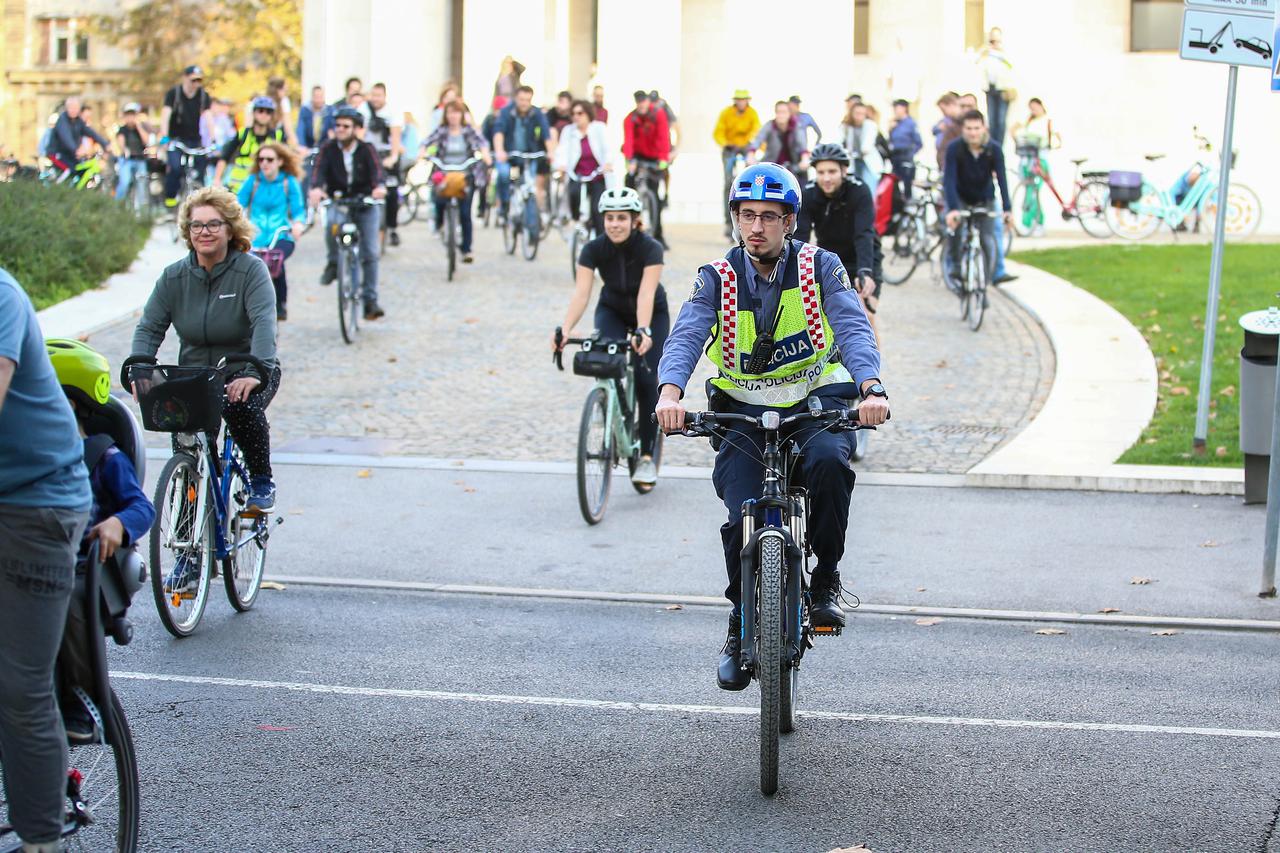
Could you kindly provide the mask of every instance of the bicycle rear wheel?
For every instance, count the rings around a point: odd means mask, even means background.
[[[232,469],[228,501],[229,537],[232,547],[231,553],[222,563],[225,590],[232,607],[239,612],[245,612],[252,608],[260,591],[266,559],[266,529],[270,522],[267,516],[259,513],[247,516],[243,515],[249,496],[249,485],[238,470]]]
[[[884,281],[892,285],[902,284],[913,274],[919,262],[920,256],[919,248],[923,245],[923,236],[924,223],[921,218],[913,216],[905,220],[894,235],[889,250],[885,252],[882,266]]]
[[[784,563],[781,536],[769,535],[760,539],[759,562],[759,602],[757,639],[758,649],[756,673],[760,688],[760,786],[763,794],[771,796],[776,793],[778,785],[778,745],[780,729],[783,628],[782,616]]]
[[[1139,240],[1149,237],[1157,231],[1162,221],[1163,204],[1159,194],[1151,184],[1143,183],[1141,199],[1124,208],[1118,208],[1111,205],[1109,191],[1105,208],[1106,221],[1113,233],[1126,239]]]
[[[1103,239],[1111,237],[1113,233],[1107,219],[1108,195],[1109,187],[1106,181],[1087,181],[1080,188],[1074,201],[1075,215],[1084,231],[1095,238]]]
[[[447,280],[452,281],[457,268],[458,214],[458,205],[457,201],[452,201],[447,205],[444,226],[446,230],[447,272]]]
[[[603,519],[610,491],[610,480],[614,459],[613,436],[607,428],[608,395],[603,387],[595,387],[589,394],[584,405],[578,438],[577,483],[580,511],[585,521],[593,526]]]
[[[400,201],[400,216],[398,220],[400,227],[406,226],[417,219],[421,202],[418,186],[409,186]]]
[[[198,519],[200,479],[196,459],[188,453],[177,453],[167,462],[158,479],[154,499],[158,517],[149,534],[149,550],[152,591],[162,624],[174,637],[187,637],[194,631],[206,605],[214,557],[212,517],[207,500],[203,516]]]
[[[1227,208],[1225,220],[1225,235],[1229,237],[1247,237],[1255,233],[1260,225],[1262,213],[1262,204],[1256,193],[1246,186],[1232,182],[1228,187]],[[1201,205],[1201,214],[1207,222],[1213,223],[1217,214],[1217,194],[1216,190],[1206,196]]]
[[[524,219],[523,223],[524,239],[522,246],[522,254],[526,260],[531,261],[536,257],[541,236],[541,214],[538,208],[536,195],[531,195],[526,198],[524,210]]]
[[[353,343],[358,329],[358,295],[356,291],[358,284],[356,277],[356,260],[352,252],[343,248],[339,253],[338,275],[335,289],[338,301],[338,313],[341,335],[345,343],[349,344]]]
[[[971,250],[972,254],[968,266],[968,279],[966,283],[967,298],[968,304],[967,319],[970,330],[976,332],[981,326],[985,312],[986,294],[986,281],[985,258],[981,250]]]
[[[79,775],[78,798],[87,808],[93,822],[81,826],[67,840],[67,850],[114,850],[120,853],[133,853],[138,846],[140,805],[139,781],[134,744],[129,725],[118,695],[111,689],[109,707],[100,711],[108,728],[107,743],[97,743],[74,746],[70,749],[69,772]],[[69,780],[69,792],[74,775]]]

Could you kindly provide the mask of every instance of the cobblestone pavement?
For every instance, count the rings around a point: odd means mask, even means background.
[[[444,280],[444,251],[421,220],[401,229],[403,246],[387,250],[381,269],[380,299],[388,314],[383,321],[363,325],[355,345],[345,346],[338,335],[335,290],[317,285],[325,254],[318,229],[306,235],[290,264],[289,320],[281,325],[282,388],[269,410],[276,450],[565,461],[575,458],[577,425],[589,380],[553,370],[549,353],[550,332],[560,322],[571,291],[567,244],[555,233],[544,242],[534,263],[502,253],[500,232],[476,227],[476,264],[461,267],[453,283]],[[880,471],[965,472],[1029,420],[1046,397],[1053,374],[1052,349],[1038,324],[1004,297],[996,293],[981,331],[972,334],[960,320],[957,303],[923,268],[903,287],[886,287],[881,312],[885,382],[891,394],[894,420],[872,437],[871,451],[860,468]],[[723,254],[724,245],[715,226],[671,226],[667,233],[672,246],[664,277],[674,317],[699,264]],[[117,365],[128,353],[133,324],[129,319],[96,333],[90,341]],[[705,441],[671,439],[666,444],[667,463],[709,466],[713,455]],[[705,360],[690,386],[691,407],[706,403],[700,388],[710,369]],[[176,356],[176,345],[171,335],[160,355]],[[150,435],[158,447],[165,444],[164,436]],[[579,331],[589,329],[590,313]]]

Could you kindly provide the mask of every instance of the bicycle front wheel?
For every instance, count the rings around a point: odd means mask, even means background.
[[[454,201],[447,205],[444,226],[446,230],[447,268],[447,280],[452,281],[456,272],[457,264],[458,219],[458,203]]]
[[[1107,219],[1107,212],[1109,187],[1105,181],[1088,181],[1082,185],[1075,199],[1075,214],[1083,230],[1091,236],[1101,239],[1109,238],[1113,233]]]
[[[358,284],[356,278],[356,260],[350,251],[344,249],[339,251],[338,274],[335,288],[338,301],[338,313],[341,335],[345,343],[349,344],[353,343],[358,329],[358,295],[356,291]]]
[[[162,624],[175,637],[188,637],[198,624],[206,604],[214,557],[212,521],[207,500],[203,516],[199,517],[199,493],[201,482],[196,459],[188,453],[177,453],[167,462],[158,479],[154,500],[157,516],[149,537],[152,591]]]
[[[230,554],[222,563],[225,590],[232,607],[239,612],[245,612],[252,608],[260,591],[266,559],[266,534],[270,519],[261,514],[243,515],[250,495],[249,484],[238,469],[232,469],[228,502],[229,524],[229,537],[232,549]]]
[[[970,330],[976,332],[982,324],[986,305],[986,275],[985,264],[986,260],[982,251],[973,249],[968,267],[969,273],[969,279],[966,286],[968,306],[967,319]]]
[[[417,219],[421,202],[419,192],[419,188],[411,185],[401,200],[399,225],[402,227],[411,223]]]
[[[524,258],[529,261],[535,260],[541,236],[541,214],[538,208],[536,196],[530,195],[525,202],[523,227],[524,235],[524,241],[522,245],[522,253]]]
[[[583,410],[578,438],[577,483],[580,511],[585,521],[592,525],[599,523],[603,518],[610,491],[610,480],[614,459],[613,436],[607,428],[608,395],[604,387],[596,387],[589,393]]]
[[[646,233],[652,235],[655,231],[659,215],[659,204],[657,196],[652,189],[645,187],[639,193],[641,199],[643,222]]]
[[[1225,221],[1225,235],[1229,237],[1249,237],[1256,232],[1260,224],[1262,212],[1262,204],[1256,193],[1246,186],[1232,182],[1228,188],[1227,205]],[[1207,195],[1201,206],[1202,216],[1211,224],[1216,218],[1218,206],[1216,191]]]
[[[578,261],[582,248],[586,241],[582,226],[580,225],[574,227],[570,240],[569,252],[571,271],[571,277],[576,277],[576,272]]]
[[[781,536],[769,535],[760,540],[759,561],[759,602],[757,640],[758,649],[756,673],[760,688],[760,785],[762,793],[769,797],[776,793],[778,786],[778,745],[780,729],[781,695],[781,681],[783,662],[783,598],[784,558]]]
[[[504,248],[507,254],[513,255],[516,251],[520,228],[520,215],[512,216],[512,211],[517,205],[508,203],[506,214],[502,219],[503,239]]]
[[[93,822],[80,825],[67,840],[67,850],[113,850],[119,853],[134,853],[138,846],[140,805],[139,781],[134,744],[128,722],[118,695],[110,690],[110,707],[100,710],[108,729],[106,742],[73,746],[70,750],[68,766],[79,774],[79,801],[85,805]],[[70,810],[74,816],[73,802]]]
[[[1036,225],[1043,225],[1044,218],[1039,199],[1040,185],[1026,182],[1020,182],[1014,188],[1011,194],[1012,227],[1006,227],[1006,231],[1013,230],[1021,237],[1029,237]]]

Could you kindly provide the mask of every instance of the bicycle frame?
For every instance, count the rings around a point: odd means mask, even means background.
[[[635,365],[637,357],[634,350],[630,348],[624,388],[619,392],[618,380],[608,379],[598,379],[594,385],[605,388],[608,401],[605,427],[606,433],[612,433],[619,458],[629,458],[640,451],[640,438],[637,429],[635,435],[632,434],[633,414],[636,410]]]
[[[211,508],[216,525],[215,550],[217,559],[224,560],[253,540],[257,534],[257,524],[241,541],[231,542],[229,537],[231,496],[230,492],[233,475],[239,476],[244,483],[250,483],[249,475],[235,454],[235,442],[229,434],[224,435],[221,457],[205,433],[182,435],[190,439],[191,444],[178,443],[184,450],[193,451],[196,458],[199,481],[195,519],[204,519]],[[166,548],[191,548],[200,534],[198,527],[194,524],[191,530],[192,542],[179,542],[175,539],[165,543]],[[171,517],[177,517],[179,508],[171,507]]]
[[[1197,161],[1192,168],[1200,168],[1200,174],[1195,183],[1191,185],[1182,202],[1175,202],[1172,194],[1177,182],[1166,189],[1158,189],[1147,181],[1143,182],[1143,196],[1153,191],[1159,199],[1159,208],[1153,209],[1151,205],[1139,201],[1131,203],[1130,207],[1135,213],[1155,215],[1172,227],[1176,227],[1194,211],[1198,209],[1209,196],[1217,191],[1217,173],[1213,166]]]

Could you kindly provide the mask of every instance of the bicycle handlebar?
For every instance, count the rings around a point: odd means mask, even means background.
[[[249,353],[235,353],[224,357],[212,368],[225,375],[227,363],[247,364],[255,367],[264,383],[271,372],[266,363]],[[131,367],[142,364],[159,366],[158,360],[153,356],[138,354],[134,354],[125,359],[120,368],[120,380],[123,387],[132,392]]]
[[[267,251],[274,250],[281,236],[291,232],[291,225],[283,225],[276,229],[273,235],[270,244],[264,249]],[[264,251],[263,247],[258,247],[252,250],[256,252]]]
[[[194,149],[188,147],[179,141],[171,140],[169,144],[177,150],[183,153],[195,156],[207,156],[218,152],[221,148],[215,145]]]
[[[727,412],[686,412],[684,428],[677,433],[664,433],[668,435],[678,434],[693,437],[711,437],[716,435],[715,429],[729,423],[741,423],[769,432],[776,432],[791,424],[806,420],[826,424],[823,428],[838,431],[852,431],[877,428],[860,424],[857,409],[822,409],[820,401],[815,397],[809,397],[807,411],[783,418],[775,411],[767,411],[759,417]],[[651,416],[651,422],[657,423],[656,413]]]
[[[333,196],[322,200],[320,205],[325,207],[335,204],[342,206],[377,205],[385,204],[385,199],[376,199],[370,196],[347,198],[338,193]]]
[[[593,338],[566,338],[563,333],[562,327],[557,326],[555,330],[555,341],[558,347],[553,353],[553,362],[559,371],[563,371],[563,347],[570,345],[581,345],[589,342],[593,347],[606,347],[612,344],[625,347],[631,344],[638,344],[642,336],[633,332],[628,341],[621,341]]]
[[[447,172],[460,172],[468,170],[477,163],[482,162],[482,158],[474,155],[461,164],[455,164],[451,165],[443,163],[438,157],[433,156],[428,159],[437,169]]]

